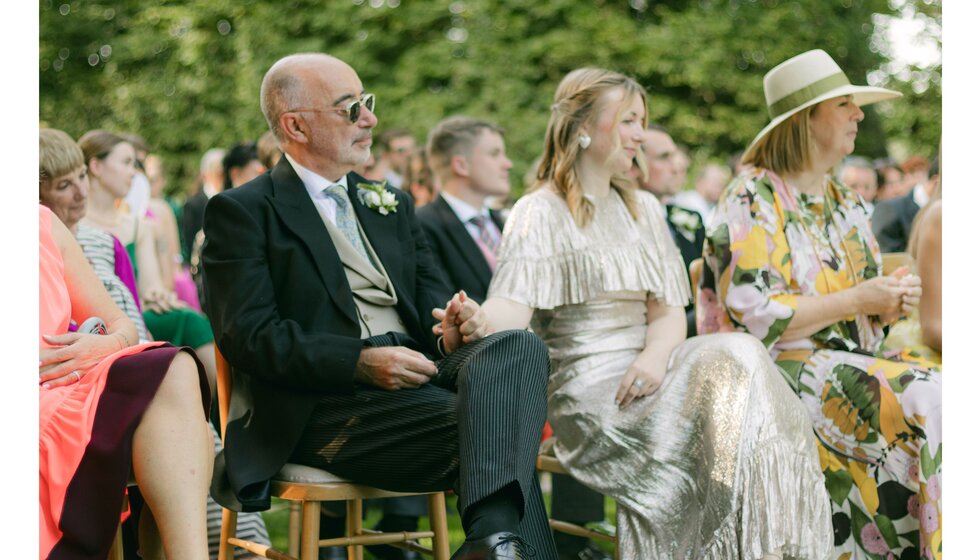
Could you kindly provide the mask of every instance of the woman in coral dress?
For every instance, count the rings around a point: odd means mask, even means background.
[[[144,558],[207,559],[205,503],[211,472],[211,442],[206,423],[210,398],[206,378],[192,353],[161,343],[132,344],[138,339],[134,325],[111,301],[68,229],[47,208],[39,205],[39,327],[39,502],[39,558],[105,558],[116,530],[125,488],[132,472],[153,515],[144,515],[140,529]],[[68,333],[70,320],[80,324],[93,315],[102,318],[107,326],[106,334]]]

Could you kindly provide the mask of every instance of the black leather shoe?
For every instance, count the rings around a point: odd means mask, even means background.
[[[594,543],[588,542],[585,547],[579,550],[569,552],[562,550],[557,551],[559,560],[613,560],[612,555],[602,549]]]
[[[476,541],[466,540],[460,549],[452,556],[450,560],[525,560],[535,556],[535,551],[524,539],[514,533],[500,532]]]

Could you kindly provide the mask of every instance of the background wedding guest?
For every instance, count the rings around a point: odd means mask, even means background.
[[[152,514],[141,516],[140,541],[144,558],[183,558],[201,560],[208,558],[205,504],[212,462],[207,424],[209,393],[204,373],[189,351],[159,343],[137,344],[137,329],[112,302],[69,231],[48,208],[39,205],[39,358],[39,438],[40,558],[106,557],[119,525],[119,507],[131,472]],[[80,324],[92,316],[105,320],[106,335],[67,332],[70,320]],[[61,177],[46,176],[42,167],[42,181]]]
[[[902,196],[902,192],[904,181],[903,173],[896,162],[890,158],[880,158],[873,161],[877,177],[878,190],[875,199],[878,202]]]
[[[838,182],[856,192],[867,205],[871,214],[874,210],[875,200],[878,190],[877,174],[871,162],[866,158],[859,156],[849,156],[843,160],[837,174]]]
[[[197,180],[199,187],[196,193],[189,197],[183,206],[181,226],[182,256],[185,263],[189,263],[194,240],[197,234],[203,228],[203,218],[205,205],[211,197],[223,190],[224,181],[222,161],[225,154],[224,148],[212,148],[205,152],[201,159],[200,168]]]
[[[900,167],[903,174],[903,185],[900,195],[904,196],[917,187],[922,188],[935,173],[930,171],[930,161],[921,155],[912,155],[901,162]],[[932,166],[935,167],[935,162]]]
[[[727,166],[711,163],[707,163],[699,172],[695,180],[693,190],[681,191],[671,198],[671,204],[700,213],[703,224],[709,224],[713,216],[716,204],[731,177],[731,173]]]
[[[124,206],[135,215],[142,216],[148,207],[151,196],[151,186],[145,172],[145,160],[151,149],[143,136],[133,133],[124,133],[119,135],[132,145],[135,151],[135,160],[137,171],[133,178],[130,190],[124,198]]]
[[[161,268],[161,275],[164,286],[168,289],[172,289],[179,299],[195,310],[201,310],[196,288],[189,272],[183,261],[179,229],[181,207],[164,192],[167,182],[163,161],[156,155],[151,153],[145,158],[145,171],[151,187],[151,196],[146,217],[155,222],[157,233],[156,247]]]
[[[384,180],[394,187],[403,190],[408,186],[404,181],[409,156],[416,147],[415,139],[409,130],[397,127],[387,129],[377,137],[376,172],[381,175]]]
[[[424,147],[414,149],[409,157],[407,167],[407,173],[405,179],[409,193],[412,197],[416,209],[424,206],[435,200],[439,192]]]
[[[726,190],[707,238],[699,308],[705,309],[698,332],[743,331],[761,339],[808,412],[817,437],[835,525],[835,557],[867,558],[869,549],[878,557],[940,557],[942,541],[942,376],[937,365],[921,361],[906,351],[885,356],[882,345],[886,328],[918,307],[922,282],[904,266],[888,276],[882,275],[881,258],[866,208],[858,195],[835,180],[830,171],[854,150],[859,124],[865,118],[861,106],[898,97],[902,94],[882,88],[851,85],[837,63],[824,50],[810,50],[781,63],[764,75],[763,87],[771,121],[747,147],[743,160],[755,166],[735,179]]]
[[[495,252],[502,234],[503,220],[487,203],[489,198],[507,196],[510,191],[509,171],[513,165],[506,155],[503,129],[491,123],[464,116],[456,116],[441,121],[429,132],[426,151],[440,193],[432,203],[420,209],[417,215],[429,242],[437,267],[444,273],[449,286],[455,291],[462,290],[477,303],[484,302],[496,262]]]
[[[676,184],[672,188],[673,193],[678,193],[685,190],[688,184],[688,176],[692,162],[688,148],[684,145],[679,144],[675,146],[675,164],[677,169],[677,173],[675,177]]]
[[[909,238],[913,222],[921,207],[928,203],[939,184],[938,163],[938,158],[924,174],[915,170],[911,180],[917,181],[909,192],[903,196],[882,202],[876,206],[872,219],[873,231],[882,252],[900,252],[907,251]],[[918,164],[916,159],[908,169],[915,169]],[[926,177],[925,181],[921,182],[922,177]]]
[[[681,184],[679,177],[680,171],[677,165],[676,147],[669,133],[662,126],[651,124],[643,133],[642,149],[644,157],[638,160],[633,173],[639,183],[640,188],[655,195],[660,202],[659,210],[663,215],[670,231],[672,241],[680,251],[686,272],[693,260],[701,257],[703,243],[705,238],[705,225],[699,213],[671,203]],[[692,302],[688,301],[685,305],[688,338],[696,335],[695,309]],[[645,163],[646,167],[645,176],[639,166]]]
[[[212,383],[216,375],[213,336],[208,320],[200,313],[186,307],[172,290],[167,290],[162,284],[154,237],[145,221],[119,209],[117,205],[128,190],[135,170],[135,152],[132,146],[119,136],[107,131],[95,130],[86,133],[78,141],[87,165],[90,187],[86,213],[81,223],[111,234],[121,242],[128,254],[133,267],[146,325],[154,339],[165,340],[179,346],[188,346],[194,349],[205,368]]]
[[[553,366],[548,388],[548,414],[556,437],[555,456],[575,478],[620,503],[616,522],[620,558],[770,558],[788,550],[803,558],[825,558],[834,537],[806,411],[789,390],[763,346],[749,336],[732,334],[701,336],[685,341],[684,306],[691,291],[681,258],[671,239],[657,198],[636,188],[630,173],[645,136],[646,93],[638,83],[616,72],[586,67],[565,75],[555,94],[546,133],[538,187],[515,204],[507,223],[485,311],[494,328],[522,329],[530,326],[547,343]]]

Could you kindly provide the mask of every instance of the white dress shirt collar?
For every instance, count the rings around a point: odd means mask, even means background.
[[[453,211],[462,223],[466,224],[473,218],[477,216],[483,216],[488,222],[492,222],[491,215],[487,206],[478,209],[466,202],[442,190],[440,194],[449,205]]]
[[[284,155],[303,183],[306,189],[313,200],[324,198],[323,191],[330,186],[336,184],[343,186],[346,192],[348,186],[347,181],[347,175],[342,176],[339,180],[335,181],[330,180],[306,168],[299,164],[288,154]]]

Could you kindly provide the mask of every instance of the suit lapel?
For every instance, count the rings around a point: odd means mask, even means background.
[[[365,234],[390,278],[401,275],[402,260],[399,254],[399,244],[397,236],[397,218],[394,214],[383,215],[376,210],[365,206],[358,195],[358,183],[373,183],[353,172],[347,175],[348,187],[348,195],[357,217]]]
[[[469,232],[443,197],[438,196],[435,208],[451,241],[456,247],[459,253],[478,279],[489,278],[492,273],[486,259]]]
[[[338,253],[323,222],[301,180],[286,159],[282,158],[271,174],[273,186],[273,207],[282,219],[285,226],[305,243],[313,257],[318,272],[326,288],[328,294],[351,321],[358,322],[353,296]]]
[[[415,305],[417,295],[404,291],[409,282],[404,275],[415,275],[414,265],[410,270],[404,270],[406,261],[401,252],[401,242],[398,237],[398,211],[404,212],[404,209],[396,209],[396,214],[381,215],[377,210],[365,206],[358,195],[358,183],[374,183],[351,171],[347,176],[349,198],[365,235],[372,246],[393,287],[398,300],[396,306],[406,324],[406,328],[414,337],[423,336],[418,340],[424,340],[421,319]]]

